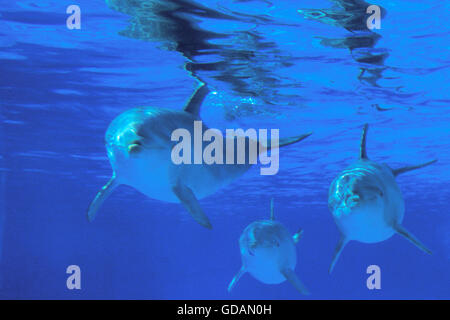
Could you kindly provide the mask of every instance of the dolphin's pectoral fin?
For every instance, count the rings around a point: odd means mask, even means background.
[[[103,186],[89,206],[87,213],[88,219],[90,222],[93,221],[99,209],[102,204],[106,199],[119,184],[114,174],[112,177],[105,186]]]
[[[246,271],[244,266],[242,266],[240,270],[238,272],[233,278],[228,287],[228,292],[232,292],[231,291],[235,286],[239,280]]]
[[[406,238],[420,249],[425,252],[429,254],[432,254],[432,252],[423,244],[413,235],[402,226],[400,225],[396,225],[395,227],[394,225],[394,230],[399,234]]]
[[[312,135],[313,132],[308,132],[308,133],[298,136],[283,138],[279,139],[277,144],[273,144],[273,143],[272,139],[268,139],[266,143],[264,144],[262,143],[258,144],[258,153],[260,154],[264,152],[267,152],[272,150],[272,148],[278,148],[290,145],[301,141]]]
[[[208,229],[212,229],[212,226],[208,218],[202,209],[199,203],[192,190],[184,184],[179,183],[172,188],[172,190],[176,196],[191,215],[197,222]]]
[[[270,209],[270,218],[272,221],[275,220],[274,213],[274,200],[275,199],[271,198]]]
[[[419,169],[425,167],[434,163],[437,162],[437,159],[430,161],[425,163],[413,166],[408,166],[396,169],[392,169],[392,174],[393,172],[394,176],[398,176],[400,174],[417,169]]]
[[[302,236],[303,234],[303,229],[300,228],[297,233],[296,232],[293,236],[293,240],[295,244],[297,244]]]
[[[313,132],[308,132],[308,133],[298,136],[291,137],[285,138],[280,138],[279,141],[279,145],[277,146],[282,147],[287,146],[301,141],[312,135]],[[269,144],[268,142],[268,146],[271,146],[271,140]]]
[[[294,272],[292,269],[283,269],[285,270],[281,270],[281,272],[288,281],[301,293],[305,295],[309,295],[310,294],[308,290],[298,277]]]
[[[364,126],[362,135],[361,139],[360,150],[360,159],[368,159],[366,147],[366,140],[368,128],[368,124],[366,123]]]
[[[184,111],[190,113],[195,116],[199,115],[201,105],[208,94],[209,90],[206,84],[205,83],[201,83],[189,100],[185,107],[184,106]]]
[[[335,249],[333,258],[329,268],[329,273],[331,274],[337,261],[343,250],[345,246],[348,242],[349,240],[344,236],[342,234]]]

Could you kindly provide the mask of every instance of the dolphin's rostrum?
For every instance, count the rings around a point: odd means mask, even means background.
[[[297,276],[294,271],[297,262],[296,245],[303,233],[301,229],[292,237],[287,229],[280,223],[274,220],[273,207],[273,198],[271,201],[271,216],[270,220],[255,221],[246,227],[241,236],[239,242],[242,260],[242,267],[234,277],[228,287],[228,291],[230,292],[244,273],[248,272],[255,278],[260,281],[267,284],[278,284],[288,280],[301,294],[309,294],[309,292]]]
[[[374,243],[384,241],[396,233],[402,235],[426,253],[432,253],[422,243],[402,226],[405,208],[401,192],[395,180],[396,176],[402,173],[427,166],[438,161],[435,160],[418,165],[405,167],[397,169],[392,169],[385,164],[379,164],[368,159],[366,147],[366,140],[368,125],[364,126],[361,142],[359,160],[339,174],[332,183],[329,190],[328,205],[341,235],[335,250],[329,271],[331,273],[344,247],[351,239],[365,243]]]
[[[88,209],[88,218],[91,222],[95,217],[101,205],[117,186],[124,184],[131,186],[148,196],[152,198],[170,202],[180,202],[188,211],[194,219],[204,227],[212,228],[210,221],[200,206],[198,200],[211,194],[243,174],[250,168],[252,164],[174,164],[171,158],[171,152],[176,142],[171,140],[171,136],[175,129],[183,128],[189,131],[193,137],[194,121],[200,120],[200,108],[209,91],[207,86],[201,83],[196,90],[182,111],[150,107],[141,107],[128,110],[121,114],[112,121],[106,133],[105,140],[107,152],[113,171],[111,179],[98,193]],[[311,133],[279,140],[280,147],[300,141],[308,137]],[[269,144],[264,148],[259,147],[259,152],[270,149]],[[208,129],[202,122],[202,133]],[[246,150],[249,146],[250,141],[246,140]],[[192,157],[196,156],[194,150]]]

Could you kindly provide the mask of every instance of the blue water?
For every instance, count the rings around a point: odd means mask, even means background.
[[[362,1],[200,1],[107,1],[0,1],[0,299],[436,299],[450,299],[450,184],[450,27],[450,3],[445,1],[377,1],[382,8],[381,29],[369,31],[364,25],[366,3]],[[120,186],[102,206],[96,221],[88,223],[85,209],[112,174],[104,146],[104,134],[110,122],[120,113],[132,107],[145,105],[181,109],[200,79],[214,89],[202,106],[201,117],[211,128],[279,128],[281,137],[313,131],[313,135],[304,141],[281,149],[279,174],[261,177],[257,166],[226,187],[199,202],[215,227],[212,231],[199,226],[181,205],[151,199],[130,187]],[[404,196],[406,209],[404,225],[434,252],[429,256],[398,235],[378,244],[348,243],[331,276],[327,272],[339,233],[327,206],[328,187],[337,174],[358,158],[361,127],[369,122],[368,151],[370,159],[396,167],[439,159],[437,164],[399,176],[397,181]],[[243,229],[254,220],[269,218],[269,202],[274,197],[276,218],[293,234],[300,226],[305,232],[297,247],[298,263],[295,271],[313,294],[302,296],[287,282],[277,285],[262,284],[246,273],[230,295],[226,288],[241,264],[238,240]],[[66,267],[75,264],[81,267],[81,290],[66,289]],[[381,268],[381,290],[368,290],[366,268],[373,263]],[[68,30],[66,8],[73,3],[81,7],[81,29]]]

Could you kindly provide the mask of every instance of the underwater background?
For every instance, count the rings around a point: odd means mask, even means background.
[[[12,1],[0,0],[0,299],[450,299],[450,86],[450,1],[376,1],[382,9],[381,29],[368,30],[366,24],[368,3],[358,0],[258,1],[216,0],[196,1],[182,0],[152,1],[146,0]],[[261,176],[257,165],[238,180],[199,202],[215,227],[211,231],[198,225],[181,205],[150,199],[129,186],[120,186],[103,205],[95,221],[88,223],[85,209],[112,174],[104,144],[104,132],[115,117],[129,108],[146,105],[180,110],[201,79],[213,90],[202,106],[201,117],[210,128],[279,128],[281,138],[314,131],[310,138],[280,150],[280,170],[275,176]],[[370,159],[397,167],[438,159],[438,163],[396,178],[404,197],[406,210],[403,225],[434,252],[429,256],[398,235],[380,243],[368,244],[349,242],[330,276],[328,270],[339,233],[327,206],[328,187],[337,174],[358,158],[361,129],[364,123],[370,123],[367,146]],[[301,227],[305,231],[297,247],[298,262],[295,272],[312,293],[303,297],[287,282],[277,285],[264,285],[246,273],[231,293],[226,292],[229,283],[241,265],[238,238],[246,226],[256,220],[269,218],[270,198],[274,198],[276,219],[294,233]],[[81,269],[81,290],[66,289],[66,267],[77,264]],[[381,290],[368,290],[366,268],[373,263],[381,267]],[[81,29],[67,29],[67,6],[74,4],[81,8]]]

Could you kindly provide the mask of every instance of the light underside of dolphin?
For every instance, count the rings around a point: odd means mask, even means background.
[[[412,234],[404,228],[401,224],[394,220],[390,222],[390,226],[394,233],[396,233],[404,237],[423,251],[429,254],[432,252],[423,244]],[[333,256],[329,269],[329,273],[331,273],[344,248],[349,241],[354,240],[348,237],[345,233],[341,231],[341,235],[339,240],[336,246]],[[366,143],[367,138],[368,124],[365,124],[363,130],[361,139],[359,159],[363,164],[370,161],[367,154]],[[438,160],[433,160],[422,164],[402,167],[403,168],[393,169],[389,168],[392,174],[391,176],[395,177],[403,173],[417,169],[425,167],[436,162]],[[355,170],[354,168],[351,169]]]
[[[209,91],[208,87],[202,83],[195,91],[182,111],[152,108],[140,108],[128,110],[114,119],[107,131],[106,138],[109,158],[114,171],[112,176],[108,183],[99,191],[87,210],[88,221],[94,220],[101,205],[111,194],[116,187],[122,184],[130,185],[150,197],[165,201],[181,203],[196,221],[204,227],[211,229],[212,225],[200,205],[198,200],[216,191],[244,173],[251,165],[213,164],[191,165],[175,166],[170,159],[171,150],[173,143],[169,138],[174,129],[191,127],[195,120],[200,120],[199,115],[201,106]],[[300,141],[308,137],[311,133],[293,137],[280,139],[278,147],[283,147]],[[270,152],[270,141],[267,148]]]
[[[310,294],[306,287],[298,277],[295,273],[292,266],[286,265],[277,265],[278,270],[274,270],[283,276],[285,280],[289,282],[301,293],[306,295]],[[245,263],[243,257],[243,264],[240,269],[237,273],[233,278],[228,287],[228,292],[231,292],[236,285],[240,278],[247,272],[252,273],[252,270],[249,270]],[[292,236],[289,240],[292,246],[298,243],[303,233],[301,228],[297,233]],[[259,223],[268,224],[273,223],[275,219],[274,215],[273,206],[273,199],[271,200],[270,215],[270,221],[262,221]],[[252,257],[246,257],[252,259],[258,259],[258,252],[254,252]],[[270,243],[272,239],[265,239]],[[282,246],[284,244],[279,244],[278,247]],[[273,261],[265,261],[268,263]],[[263,268],[266,266],[261,266],[259,267]],[[290,259],[283,259],[287,261]],[[241,248],[241,254],[243,249]],[[273,259],[277,259],[274,256]],[[293,265],[295,268],[295,263]]]

